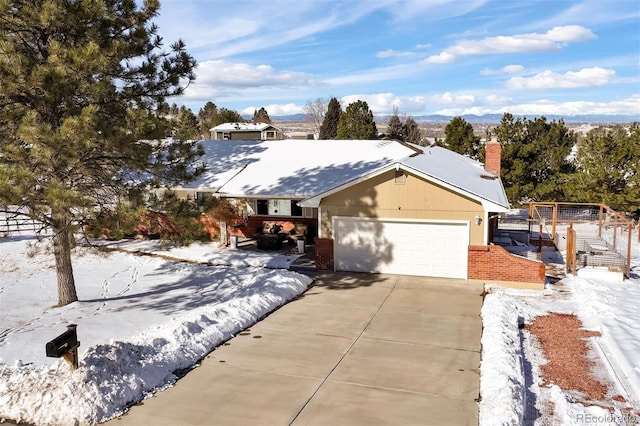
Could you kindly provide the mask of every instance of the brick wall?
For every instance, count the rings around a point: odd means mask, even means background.
[[[264,222],[268,222],[270,225],[275,224],[282,226],[282,232],[289,232],[299,224],[307,226],[308,244],[311,244],[315,235],[315,229],[317,226],[317,219],[311,218],[282,218],[266,216],[249,216],[246,222],[242,223],[239,219],[227,224],[228,228],[228,235],[237,235],[235,236],[250,238],[255,236],[257,232],[262,226]],[[220,226],[219,221],[208,216],[204,216],[201,220],[211,237],[215,237],[219,236],[220,230]]]
[[[315,257],[316,269],[321,270],[334,270],[334,243],[333,239],[329,238],[314,238],[315,246]]]
[[[485,159],[485,170],[494,173],[500,177],[501,165],[501,144],[496,141],[498,140],[492,140],[486,144]]]
[[[470,245],[468,252],[468,278],[479,280],[510,282],[527,284],[544,285],[545,279],[545,266],[543,262],[528,259],[513,255],[500,246],[480,246]]]
[[[234,228],[232,235],[238,235],[246,237],[254,237],[262,227],[264,223],[267,222],[269,227],[275,224],[282,226],[282,232],[290,233],[298,225],[304,225],[307,229],[307,244],[311,244],[316,235],[317,219],[313,218],[280,218],[276,216],[250,216],[244,226]]]

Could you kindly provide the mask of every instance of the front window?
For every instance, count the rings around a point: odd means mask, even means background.
[[[257,215],[282,216],[286,216],[303,217],[303,209],[297,205],[299,200],[279,199],[272,199],[268,200],[257,200]]]

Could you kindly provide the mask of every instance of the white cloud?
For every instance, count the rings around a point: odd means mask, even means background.
[[[402,96],[388,92],[375,94],[356,94],[344,96],[339,99],[343,109],[353,102],[360,100],[367,102],[370,109],[376,116],[392,114],[396,109],[400,115],[417,116],[421,115],[436,114],[455,116],[470,114],[476,115],[509,113],[529,116],[552,115],[568,116],[579,115],[632,115],[639,116],[640,94],[635,94],[625,99],[613,101],[600,101],[578,100],[561,102],[545,99],[529,101],[517,101],[512,98],[493,93],[484,95],[476,94],[456,94],[448,92],[437,94],[418,96]],[[303,113],[304,105],[292,103],[280,104],[258,105],[242,108],[241,113],[251,115],[261,107],[265,107],[270,116],[275,117]],[[434,111],[434,105],[439,105],[443,107]]]
[[[480,71],[480,75],[487,76],[495,75],[510,74],[517,74],[525,72],[525,67],[521,65],[507,65],[497,70],[495,69],[489,69],[487,68]]]
[[[561,8],[558,13],[549,13],[544,20],[535,22],[534,25],[557,25],[568,22],[580,23],[586,25],[599,26],[603,24],[610,25],[626,21],[637,22],[639,9],[636,1],[617,1],[614,8],[612,2],[599,0],[583,0],[579,2],[566,2],[566,7]]]
[[[584,87],[592,87],[605,85],[611,81],[615,75],[615,70],[593,67],[591,68],[584,68],[578,71],[569,71],[563,74],[556,73],[549,70],[544,71],[531,77],[513,77],[507,81],[507,87],[514,90],[533,89],[577,88]]]
[[[512,100],[513,99],[509,97],[492,94],[485,96],[483,101],[487,104],[492,105],[507,105],[511,104]]]
[[[455,55],[449,52],[445,51],[443,51],[437,55],[433,55],[428,58],[427,59],[422,61],[423,63],[436,64],[441,64],[450,63],[454,61],[456,57]]]
[[[514,74],[521,73],[525,71],[525,67],[521,65],[508,65],[500,69],[505,73],[510,74]]]
[[[410,57],[415,55],[415,53],[406,51],[398,51],[391,49],[386,49],[388,50],[381,51],[376,53],[376,57],[381,58],[406,57]]]
[[[241,113],[245,115],[249,115],[253,116],[254,112],[258,110],[262,107],[265,108],[270,117],[292,115],[303,113],[303,107],[292,103],[286,104],[275,104],[263,105],[255,107],[251,106],[243,109]]]
[[[220,59],[253,52],[263,52],[267,49],[278,47],[310,37],[316,37],[328,31],[348,26],[370,14],[389,6],[380,2],[362,1],[343,2],[337,7],[327,7],[326,2],[302,1],[275,2],[271,1],[216,1],[163,0],[160,15],[153,20],[159,25],[161,36],[171,43],[179,38],[185,41],[189,50],[196,49],[200,57],[211,59]]]
[[[371,68],[352,74],[342,75],[324,80],[327,85],[336,86],[346,86],[354,84],[359,85],[367,83],[374,83],[384,81],[396,81],[405,78],[418,75],[422,72],[422,68],[412,63],[410,64],[396,65],[388,67]]]
[[[343,96],[340,100],[343,110],[351,103],[361,100],[366,102],[370,109],[375,114],[391,114],[396,108],[401,114],[409,110],[413,110],[417,107],[421,108],[424,106],[422,102],[410,97],[403,97],[390,93],[380,93],[376,94],[358,94]]]
[[[482,7],[488,0],[468,0],[464,1],[456,0],[405,0],[400,4],[396,1],[389,1],[386,11],[394,16],[395,23],[414,22],[417,17],[421,21],[434,21],[443,20],[464,15]],[[376,1],[369,0],[364,3],[380,3],[380,0]]]
[[[278,85],[297,86],[310,84],[313,79],[311,75],[304,73],[285,71],[276,71],[272,66],[263,64],[255,66],[243,63],[234,63],[221,60],[207,61],[199,65],[196,71],[198,75],[197,81],[206,84],[223,84],[238,87],[260,87]]]
[[[581,101],[583,100],[559,102],[545,99],[530,102],[514,103],[507,105],[488,106],[484,105],[477,105],[466,108],[444,108],[433,113],[453,116],[469,114],[481,115],[486,114],[500,114],[507,112],[517,115],[535,116],[546,115],[572,116],[577,115],[640,115],[638,107],[640,103],[640,94],[634,94],[626,99],[611,101]]]
[[[565,26],[555,27],[543,34],[537,33],[518,34],[511,36],[502,36],[490,37],[479,40],[461,40],[437,54],[429,57],[423,61],[432,64],[449,63],[460,56],[496,54],[543,52],[562,50],[568,43],[581,42],[597,38],[589,29],[576,25]]]
[[[387,93],[369,94],[356,94],[344,96],[340,99],[343,110],[349,104],[359,100],[365,101],[374,114],[386,115],[391,114],[396,108],[399,114],[428,114],[427,110],[434,105],[445,105],[459,107],[465,107],[473,105],[477,101],[476,96],[469,94],[455,94],[448,92],[438,94],[423,96],[401,96],[388,92]]]
[[[283,93],[287,91],[306,89],[310,87],[320,87],[324,84],[316,79],[316,77],[310,74],[290,71],[280,71],[269,65],[252,65],[244,63],[237,63],[220,60],[200,62],[196,71],[196,81],[187,87],[182,98],[189,103],[200,102],[204,105],[208,101],[223,98],[241,98],[250,93],[253,100],[258,99],[258,95],[267,91]]]
[[[453,105],[457,106],[472,105],[476,100],[475,95],[469,95],[465,94],[455,95],[449,92],[445,92],[445,93],[429,96],[429,102],[434,104],[443,105]]]

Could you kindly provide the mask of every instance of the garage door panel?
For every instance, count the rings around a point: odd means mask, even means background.
[[[469,236],[469,223],[431,222],[418,221],[414,222],[387,220],[375,220],[356,218],[336,218],[334,226],[336,269],[353,271],[390,273],[412,275],[459,278],[467,279],[467,255]]]

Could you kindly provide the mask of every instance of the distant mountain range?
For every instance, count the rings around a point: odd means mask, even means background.
[[[628,123],[640,121],[640,115],[578,115],[572,116],[544,115],[548,121],[557,121],[561,119],[566,123]],[[498,124],[501,120],[504,114],[486,114],[484,115],[462,115],[461,117],[468,122],[474,124],[479,124],[483,123],[492,124]],[[442,123],[449,123],[455,116],[435,115],[423,115],[419,116],[411,116],[416,122],[426,124],[431,123],[435,124]],[[294,114],[296,115],[278,116],[272,116],[271,118],[274,123],[279,122],[303,122],[307,120],[304,114]],[[378,122],[383,122],[388,121],[390,115],[379,115],[374,118]],[[516,117],[534,119],[542,115],[533,115],[521,116],[513,114]]]

